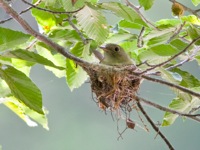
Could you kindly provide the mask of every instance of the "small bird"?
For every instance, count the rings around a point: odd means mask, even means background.
[[[125,52],[123,48],[116,44],[110,43],[104,46],[100,46],[100,48],[104,50],[104,56],[102,60],[101,61],[102,65],[103,64],[114,66],[119,66],[130,65],[134,64],[133,60],[129,57],[129,55]]]

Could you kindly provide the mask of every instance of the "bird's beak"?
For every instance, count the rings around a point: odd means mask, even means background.
[[[106,49],[106,46],[100,46],[99,48],[105,51],[109,51]]]

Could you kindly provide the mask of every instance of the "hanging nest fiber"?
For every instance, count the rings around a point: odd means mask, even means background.
[[[139,70],[136,66],[132,65],[127,67],[119,68],[121,67],[111,67],[100,65],[96,65],[89,67],[83,69],[88,73],[89,77],[90,75],[91,86],[92,92],[96,94],[97,103],[98,103],[100,108],[104,110],[108,109],[108,108],[112,111],[127,108],[131,109],[131,110],[127,110],[130,112],[133,107],[132,106],[135,102],[135,94],[136,94],[141,82],[141,78],[137,76],[133,75],[133,72],[139,72]]]

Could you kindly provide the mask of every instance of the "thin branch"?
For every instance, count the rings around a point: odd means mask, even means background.
[[[31,6],[27,8],[19,13],[19,15],[20,15],[27,12],[34,7]],[[0,21],[0,24],[2,24],[13,19],[11,16],[10,18],[8,18],[4,20]],[[39,0],[33,5],[36,6],[43,0]]]
[[[199,11],[197,10],[193,10],[190,8],[186,6],[181,3],[176,1],[177,0],[168,0],[173,3],[175,2],[182,6],[184,9],[185,10],[193,14],[199,18],[200,18],[200,14],[199,16],[197,12]]]
[[[179,90],[180,90],[189,94],[200,98],[200,93],[197,93],[184,87],[177,85],[174,84],[166,81],[150,77],[145,75],[141,75],[141,77],[147,80],[158,83],[169,86],[169,87],[178,89]],[[133,74],[137,75],[137,74],[133,72]]]
[[[191,114],[188,114],[177,111],[166,107],[164,107],[156,103],[152,102],[140,97],[136,96],[136,100],[144,103],[148,105],[158,109],[162,111],[170,112],[170,113],[185,117],[189,118],[198,122],[200,122],[200,118],[196,117],[200,115],[198,114],[193,114],[195,115]]]
[[[82,66],[86,66],[91,64],[81,59],[76,57],[70,53],[64,48],[51,40],[47,38],[47,37],[36,31],[32,28],[31,27],[28,23],[19,16],[16,11],[11,8],[8,4],[3,1],[5,0],[0,0],[0,7],[2,7],[6,12],[8,14],[14,18],[27,32],[39,40],[52,47],[53,48],[58,52],[64,56],[75,61],[78,64]]]
[[[80,31],[74,24],[71,19],[71,17],[69,14],[67,20],[68,21],[72,28],[76,31],[83,42],[85,44],[89,43],[88,42],[88,38],[87,40],[82,33]]]
[[[177,64],[174,65],[167,68],[166,69],[166,70],[170,70],[178,67],[183,65],[184,63],[188,62],[194,58],[199,50],[200,50],[200,47],[197,47],[189,57],[188,55],[188,58],[182,61]]]
[[[131,7],[131,8],[135,10],[135,11],[142,19],[145,23],[150,25],[150,26],[156,30],[158,30],[158,28],[156,28],[156,26],[144,17],[144,15],[140,12],[138,8],[130,2],[128,1],[130,0],[125,0],[126,5]]]
[[[165,61],[159,64],[145,70],[146,71],[141,72],[141,74],[144,74],[152,70],[154,70],[154,69],[165,65],[169,62],[174,59],[188,50],[196,41],[200,40],[200,35],[199,37],[193,40],[181,51],[167,60],[168,61]]]
[[[184,21],[180,26],[177,30],[176,28],[176,31],[174,33],[169,39],[166,43],[169,44],[172,40],[172,38],[173,40],[175,36],[176,37],[180,32],[184,26],[186,22]]]
[[[143,47],[143,37],[142,37],[145,30],[145,26],[144,28],[143,26],[139,34],[137,42],[137,47],[139,48]]]
[[[138,107],[145,117],[152,127],[163,140],[166,144],[170,150],[175,150],[172,145],[166,137],[159,129],[155,124],[150,117],[146,112],[143,107],[138,100],[137,105]]]
[[[81,10],[81,8],[82,10],[84,6],[76,10],[72,11],[63,11],[65,12],[61,11],[54,11],[47,9],[39,7],[38,7],[35,5],[30,3],[25,0],[22,0],[24,3],[34,8],[39,10],[44,11],[55,14],[68,14],[75,13]]]

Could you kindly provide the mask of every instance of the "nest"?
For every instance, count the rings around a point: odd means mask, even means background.
[[[100,66],[96,65],[98,66],[93,66],[88,68],[84,68],[90,77],[91,85],[92,92],[96,94],[97,103],[101,109],[105,110],[109,108],[112,111],[121,109],[125,109],[129,111],[129,112],[132,110],[133,106],[132,106],[135,102],[135,94],[136,94],[141,82],[141,78],[137,76],[133,75],[133,71],[135,72],[139,72],[139,71],[134,65],[126,67],[124,68],[126,69],[122,69],[115,67],[110,67]]]

